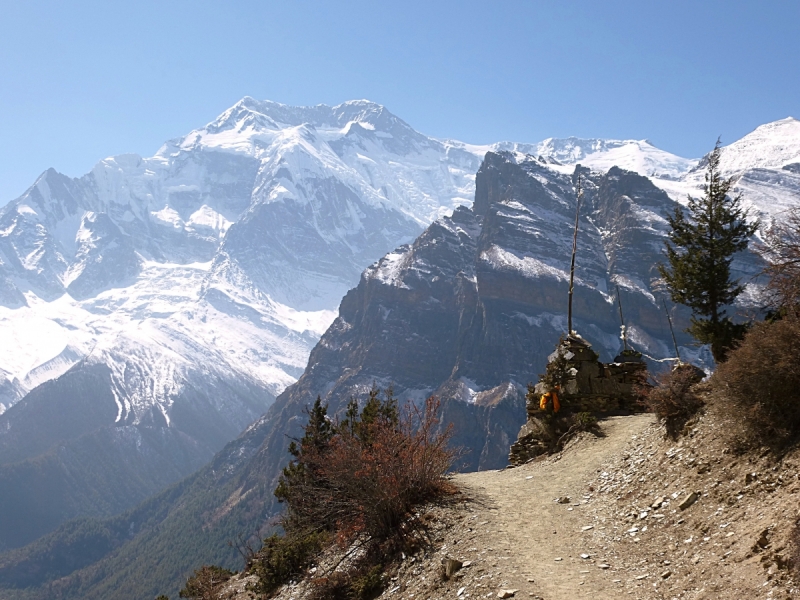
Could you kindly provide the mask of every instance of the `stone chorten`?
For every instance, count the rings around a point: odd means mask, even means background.
[[[597,416],[619,412],[631,412],[643,409],[635,401],[634,386],[646,380],[647,368],[638,352],[626,351],[616,357],[613,363],[601,363],[588,342],[574,332],[560,342],[556,350],[549,358],[548,374],[556,371],[561,383],[556,390],[561,404],[561,413],[565,417],[579,413],[590,413]],[[554,431],[553,418],[548,419],[549,409],[541,410],[540,398],[555,388],[551,376],[545,375],[529,392],[527,400],[527,421],[520,430],[517,441],[511,447],[509,459],[512,465],[522,464],[532,458],[549,450],[552,446]]]

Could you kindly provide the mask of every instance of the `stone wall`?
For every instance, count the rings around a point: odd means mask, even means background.
[[[553,448],[560,432],[556,418],[561,416],[561,421],[577,413],[590,413],[597,416],[624,411],[634,412],[642,410],[635,400],[634,386],[646,380],[647,368],[640,355],[633,352],[623,353],[611,363],[601,363],[590,344],[579,336],[573,335],[562,341],[556,351],[548,358],[551,363],[562,357],[565,361],[566,381],[557,391],[561,406],[560,415],[554,414],[550,405],[544,410],[540,409],[540,399],[542,395],[553,390],[548,382],[540,381],[534,388],[534,393],[529,395],[526,403],[527,421],[520,430],[517,441],[511,446],[509,460],[512,465],[521,464]]]

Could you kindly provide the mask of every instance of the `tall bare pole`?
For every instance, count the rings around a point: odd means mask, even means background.
[[[667,317],[672,338],[674,346],[676,352],[676,356],[678,360],[678,364],[682,363],[681,362],[678,345],[675,336],[672,322],[671,317],[667,308],[666,301],[662,298],[663,303]]]
[[[575,260],[576,256],[580,205],[583,196],[582,177],[579,173],[576,188],[577,196],[576,211],[572,251],[568,300],[568,336],[572,334],[572,307],[574,283]]]
[[[624,351],[628,351],[627,338],[627,333],[625,327],[621,302],[620,290],[618,285],[616,285],[619,313],[620,317],[622,338],[624,346]]]

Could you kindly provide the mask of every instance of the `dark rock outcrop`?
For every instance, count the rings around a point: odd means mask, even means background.
[[[358,286],[343,298],[338,317],[313,350],[305,374],[279,397],[263,426],[272,428],[263,445],[264,464],[279,465],[285,458],[286,435],[299,435],[304,409],[319,395],[335,415],[351,397],[363,397],[372,386],[391,387],[402,400],[416,402],[431,394],[441,398],[445,421],[455,424],[456,442],[466,450],[459,467],[463,469],[497,468],[507,464],[508,451],[525,419],[525,385],[537,381],[560,335],[565,334],[569,259],[576,198],[573,184],[579,174],[584,178],[585,202],[581,215],[574,313],[575,326],[608,361],[620,351],[618,312],[611,289],[618,285],[622,290],[630,342],[656,359],[669,355],[669,330],[653,288],[666,223],[663,216],[674,209],[674,202],[642,176],[615,168],[602,175],[579,167],[571,175],[556,171],[532,157],[508,153],[488,153],[477,175],[474,208],[460,208],[431,225],[415,242],[391,252],[365,271]]]

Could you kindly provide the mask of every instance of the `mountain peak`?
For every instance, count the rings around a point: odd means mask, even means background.
[[[382,110],[386,108],[380,104],[367,99],[355,99],[343,102],[338,105],[334,107],[334,110],[344,107],[353,106],[374,108]]]
[[[313,106],[292,106],[269,100],[257,100],[249,96],[245,96],[211,123],[207,128],[211,133],[233,128],[245,121],[274,129],[288,126],[293,127],[308,124],[316,128],[340,128],[352,121],[377,121],[384,117],[394,122],[402,122],[382,105],[365,99],[346,101],[335,106],[320,104]],[[372,122],[374,126],[378,122]]]
[[[572,136],[567,138],[547,138],[535,146],[535,153],[545,158],[557,160],[561,164],[573,165],[578,163],[596,170],[606,171],[615,166],[645,175],[672,179],[680,177],[691,169],[697,160],[683,158],[658,148],[648,140],[621,140],[594,138],[580,138]]]
[[[800,120],[790,117],[767,123],[759,126],[750,133],[727,146],[723,147],[721,161],[723,170],[728,173],[738,173],[750,168],[766,168],[779,169],[788,164],[800,162]]]

